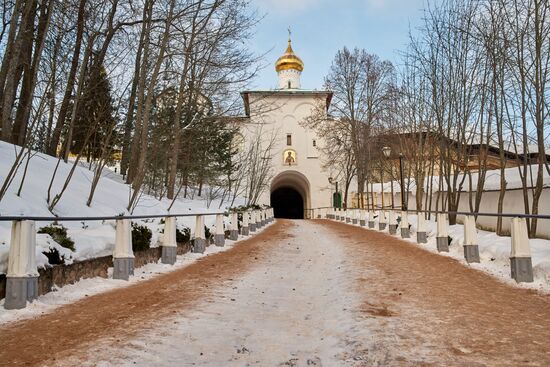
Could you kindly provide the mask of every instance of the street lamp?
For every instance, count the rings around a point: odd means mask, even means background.
[[[333,207],[335,208],[339,207],[338,199],[338,181],[335,181],[333,177],[329,177],[328,180],[330,184],[335,184],[335,192],[332,196]]]
[[[384,200],[383,181],[383,168],[382,161],[380,166],[381,180],[381,197],[382,211],[384,208]],[[384,146],[382,149],[383,155],[387,158],[390,156],[391,152],[391,147],[387,146]]]
[[[403,158],[404,158],[402,153],[400,153],[399,156],[399,165],[400,173],[401,193],[401,204],[402,210],[406,211],[407,209],[407,203],[405,202],[404,189],[404,183],[403,164]]]

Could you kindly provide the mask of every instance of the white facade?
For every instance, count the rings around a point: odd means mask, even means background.
[[[289,42],[289,48],[284,56],[288,58],[289,50],[292,54],[290,60],[295,56],[300,64],[295,68],[286,64],[284,69],[278,70],[279,86],[278,90],[250,91],[242,92],[247,118],[242,121],[240,129],[246,145],[258,140],[258,135],[262,136],[263,150],[273,142],[271,151],[272,177],[269,187],[263,190],[257,203],[274,206],[277,216],[277,203],[272,202],[274,192],[280,189],[293,190],[299,193],[302,199],[304,212],[311,208],[330,206],[333,186],[329,182],[330,173],[323,168],[323,159],[321,149],[323,142],[314,132],[300,124],[315,111],[317,117],[320,106],[326,111],[332,95],[329,91],[300,90],[301,59],[294,55]],[[285,196],[286,205],[299,205],[291,197]]]

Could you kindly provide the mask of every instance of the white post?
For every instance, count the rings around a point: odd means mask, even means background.
[[[351,221],[353,225],[357,225],[358,223],[358,217],[357,219],[358,214],[358,210],[361,210],[359,209],[352,209],[351,217]]]
[[[193,252],[196,253],[204,253],[204,252],[206,248],[206,243],[204,225],[204,217],[201,215],[197,215],[196,218],[196,222],[194,235],[193,248]]]
[[[437,248],[439,252],[449,252],[448,229],[448,221],[447,214],[443,213],[437,213],[437,235],[436,239],[437,243]]]
[[[417,243],[427,243],[426,227],[426,223],[424,213],[417,213]]]
[[[464,256],[465,260],[469,263],[480,263],[479,250],[477,240],[477,232],[476,225],[475,216],[471,215],[464,216],[464,246],[463,244],[464,252]]]
[[[238,233],[239,235],[238,226],[238,212],[233,212],[230,214],[231,222],[229,239],[233,241],[239,240],[238,239]],[[246,213],[247,212],[243,212],[243,219]]]
[[[38,297],[38,273],[36,263],[36,237],[35,222],[30,220],[12,221],[11,238],[8,259],[8,271],[6,277],[6,293],[4,307],[6,309],[17,309],[26,308],[26,301],[31,301]]]
[[[165,217],[165,221],[163,238],[162,245],[162,253],[161,262],[165,264],[169,264],[173,265],[176,260],[177,251],[176,230],[176,217]]]
[[[216,246],[220,246],[220,247],[224,246],[225,242],[225,235],[223,219],[224,218],[223,214],[216,214],[216,225],[215,229],[214,242]]]
[[[404,210],[402,210],[401,213],[401,221],[400,225],[401,229],[401,237],[404,238],[408,238],[410,237],[410,233],[408,217],[408,212]]]
[[[533,282],[533,274],[531,254],[526,222],[525,218],[513,218],[511,225],[511,251],[510,255],[511,271],[511,277],[518,282]]]
[[[389,233],[393,235],[397,233],[397,229],[398,225],[397,218],[395,210],[390,210],[389,213]]]
[[[250,232],[255,232],[257,228],[256,221],[257,223],[256,216],[256,212],[255,210],[251,210],[250,213],[250,217],[249,228]]]
[[[379,214],[379,230],[382,231],[386,228],[386,222],[387,224],[385,213],[386,212],[382,209],[380,209]]]
[[[366,226],[367,214],[366,210],[362,209],[360,209],[359,212],[359,224],[361,227],[365,227]]]
[[[129,219],[117,219],[116,224],[115,245],[113,255],[113,264],[114,268],[113,273],[113,278],[116,279],[128,280],[130,275],[134,275],[134,256],[132,247],[131,220]]]
[[[241,234],[245,236],[249,236],[249,228],[250,215],[249,211],[244,211],[242,214],[243,219],[241,231]]]

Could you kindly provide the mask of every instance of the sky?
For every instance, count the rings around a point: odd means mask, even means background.
[[[301,77],[302,89],[321,89],[324,77],[328,72],[332,61],[337,51],[345,46],[349,48],[358,47],[366,50],[398,65],[400,61],[399,52],[407,47],[410,28],[413,32],[422,22],[422,10],[426,0],[252,0],[251,4],[264,18],[257,27],[255,37],[250,41],[253,51],[260,54],[267,53],[264,58],[265,67],[260,73],[252,86],[256,89],[270,89],[276,87],[277,77],[274,67],[277,58],[283,54],[287,44],[288,34],[287,28],[291,28],[293,49],[306,65]]]

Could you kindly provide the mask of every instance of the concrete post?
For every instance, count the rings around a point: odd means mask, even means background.
[[[351,217],[352,223],[353,225],[357,225],[358,223],[358,217],[357,219],[358,211],[360,209],[354,210],[356,209],[352,210]]]
[[[176,261],[177,250],[176,231],[176,217],[165,217],[164,231],[162,245],[162,250],[161,263],[173,265]]]
[[[379,230],[382,231],[386,228],[386,225],[387,223],[385,211],[381,209],[379,212]]]
[[[345,222],[347,223],[351,223],[351,220],[352,210],[348,209],[346,209],[345,216]]]
[[[223,214],[217,214],[216,217],[216,223],[214,239],[214,243],[216,246],[223,247],[225,243],[225,235],[223,219]]]
[[[250,226],[249,228],[250,219],[250,215],[249,211],[244,211],[242,214],[243,220],[241,230],[241,234],[245,236],[249,236],[250,233],[249,232]]]
[[[38,297],[38,273],[36,263],[36,235],[35,222],[30,220],[12,221],[11,237],[8,261],[8,270],[6,278],[6,291],[4,309],[21,309],[26,307],[27,301],[32,301]]]
[[[397,221],[396,213],[394,210],[390,210],[389,213],[389,233],[393,235],[397,233],[398,222]]]
[[[437,250],[440,252],[449,252],[448,229],[448,225],[447,214],[439,213],[437,216],[437,235],[436,239],[437,243]]]
[[[410,233],[408,217],[408,212],[404,210],[401,213],[401,221],[400,225],[401,231],[401,237],[404,238],[410,238]]]
[[[366,225],[366,218],[367,212],[363,209],[361,209],[359,213],[359,224],[361,227],[365,227]]]
[[[373,211],[369,211],[368,214],[368,219],[367,217],[368,223],[368,228],[370,229],[374,229],[375,227],[375,212]]]
[[[463,244],[464,252],[464,256],[465,260],[469,263],[479,263],[480,261],[478,244],[477,243],[477,233],[475,217],[476,216],[470,215],[464,217],[464,246]]]
[[[114,268],[113,275],[113,279],[117,279],[128,280],[130,275],[134,275],[134,256],[132,246],[131,220],[127,219],[118,219],[116,222],[116,229],[115,244],[113,256],[113,264]]]
[[[260,217],[260,226],[263,227],[266,225],[265,215],[265,211],[266,210],[262,209],[259,211]]]
[[[239,240],[238,239],[239,234],[238,221],[238,212],[232,212],[231,211],[230,216],[229,238],[229,239],[233,241]],[[245,214],[246,213],[243,213],[243,219]],[[243,231],[243,229],[241,226],[241,231]]]
[[[339,209],[335,209],[335,220],[339,221],[340,220]]]
[[[427,243],[426,226],[425,218],[424,213],[417,213],[417,243]]]
[[[194,235],[193,246],[193,253],[204,253],[206,246],[206,242],[204,226],[204,217],[201,215],[196,215],[196,222]]]
[[[347,210],[342,211],[342,209],[340,209],[341,213],[340,214],[340,220],[343,222],[345,222],[347,218]]]
[[[256,231],[257,227],[256,222],[256,212],[255,210],[251,210],[250,212],[249,225],[249,230],[251,233]]]
[[[513,218],[511,225],[511,251],[510,255],[511,273],[511,277],[518,282],[533,282],[533,274],[531,254],[525,218]]]

